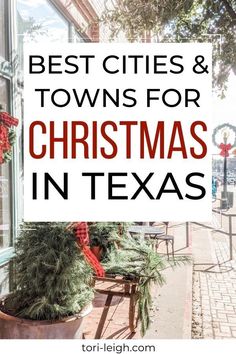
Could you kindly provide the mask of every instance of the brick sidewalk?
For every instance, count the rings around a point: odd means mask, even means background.
[[[108,296],[101,294],[96,294],[95,298],[93,302],[93,309],[91,313],[84,319],[84,327],[83,331],[85,340],[86,339],[136,339],[140,338],[140,331],[141,330],[137,329],[136,333],[131,333],[128,324],[129,323],[128,316],[129,299],[121,297],[115,296],[113,297],[111,305],[108,310],[107,316],[103,316],[106,312],[106,308],[105,303]]]
[[[218,265],[209,265],[207,269],[194,272],[193,298],[194,302],[193,309],[193,338],[213,339],[236,338],[236,261],[227,261],[229,258],[228,244],[223,236],[219,239],[213,235],[213,244]],[[236,257],[234,253],[234,260]]]
[[[149,339],[160,338],[164,339],[171,338],[190,338],[191,334],[191,318],[192,302],[188,300],[192,297],[192,264],[180,266],[174,270],[169,268],[165,270],[166,283],[162,288],[157,285],[153,287],[153,304],[151,314],[151,322],[150,327],[146,334],[145,339]],[[131,333],[128,325],[129,321],[128,317],[129,299],[125,299],[121,297],[114,296],[112,303],[108,310],[105,305],[106,295],[97,294],[93,303],[94,306],[92,311],[84,320],[84,327],[83,331],[85,339],[141,339],[139,327],[135,333]],[[185,223],[172,223],[168,233],[175,236],[175,250],[176,254],[189,254],[190,249],[186,248],[186,227]],[[166,248],[164,243],[159,248],[160,252],[166,254]],[[179,296],[173,296],[173,291]]]

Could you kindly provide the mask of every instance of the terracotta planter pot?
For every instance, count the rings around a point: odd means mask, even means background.
[[[0,311],[0,339],[82,339],[82,327],[83,317],[90,313],[92,309],[92,305],[89,307],[85,308],[82,312],[77,315],[72,316],[64,318],[60,320],[54,321],[42,321],[28,320],[12,316]]]
[[[93,253],[96,257],[99,261],[101,260],[102,252],[102,248],[99,246],[95,246],[91,247],[92,254]]]

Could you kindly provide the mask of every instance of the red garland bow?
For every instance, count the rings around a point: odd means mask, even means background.
[[[91,265],[95,272],[97,276],[102,277],[106,276],[105,275],[105,271],[96,257],[91,251],[88,245],[89,245],[89,237],[88,226],[86,222],[81,222],[77,224],[75,231],[76,236],[77,240],[77,244],[80,246],[81,250],[85,257],[88,263]]]
[[[7,151],[11,148],[8,137],[8,130],[5,126],[1,125],[0,126],[0,164],[4,163],[3,162],[3,153]]]
[[[225,144],[221,143],[219,146],[219,147],[221,150],[220,155],[224,157],[228,157],[229,155],[229,151],[232,147],[232,145],[230,144]]]
[[[8,128],[12,126],[17,126],[19,121],[18,120],[18,119],[13,117],[9,114],[6,112],[0,112],[0,122],[4,125],[8,127]]]
[[[9,128],[12,126],[17,126],[18,124],[18,120],[7,113],[5,112],[0,112],[0,163],[1,165],[4,161],[3,157],[3,153],[8,151],[12,148],[11,147],[9,140]]]

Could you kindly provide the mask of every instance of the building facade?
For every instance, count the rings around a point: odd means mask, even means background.
[[[53,43],[82,42],[98,42],[104,39],[104,30],[101,37],[98,19],[103,9],[103,1],[75,0],[0,0],[0,107],[19,119],[20,123],[17,129],[17,141],[14,148],[14,159],[9,163],[0,165],[0,295],[10,291],[12,280],[11,259],[14,253],[14,246],[23,216],[23,114],[23,105],[24,101],[23,90],[24,85],[23,78],[23,43]]]

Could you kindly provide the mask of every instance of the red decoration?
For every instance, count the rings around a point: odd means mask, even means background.
[[[95,272],[97,276],[101,277],[105,277],[105,272],[102,266],[96,257],[92,252],[89,247],[89,237],[88,226],[86,222],[81,222],[76,224],[75,232],[77,240],[77,244],[78,244],[88,263],[91,265]]]
[[[81,246],[82,245],[88,245],[89,243],[89,238],[88,227],[87,223],[83,222],[79,222],[81,223],[78,223],[75,231],[77,239]]]
[[[8,130],[4,125],[0,125],[0,163],[1,165],[4,161],[3,160],[3,153],[9,150],[10,150],[11,147],[8,138]]]
[[[9,127],[13,126],[17,126],[19,121],[18,120],[18,119],[13,117],[9,114],[6,112],[0,112],[0,122],[9,128]]]
[[[221,150],[220,155],[224,157],[228,157],[229,155],[229,151],[232,147],[232,145],[230,144],[225,144],[221,143],[219,146],[219,147]]]
[[[0,164],[4,163],[5,162],[4,159],[3,154],[11,150],[11,144],[9,140],[9,128],[11,128],[13,126],[17,126],[18,124],[18,119],[17,119],[13,117],[9,114],[5,112],[0,112]]]

